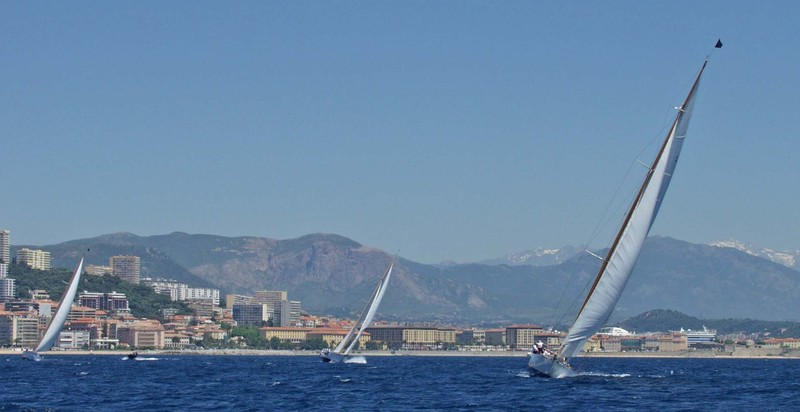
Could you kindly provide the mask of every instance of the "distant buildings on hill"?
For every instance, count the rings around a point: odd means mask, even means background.
[[[8,266],[10,262],[10,231],[5,229],[0,230],[0,303],[13,300],[16,295],[15,279],[6,277],[8,276]]]
[[[3,263],[7,264],[11,263],[10,248],[11,243],[10,238],[10,231],[6,229],[2,229],[0,232],[0,263]]]
[[[16,257],[17,263],[23,263],[33,269],[44,270],[51,270],[51,261],[50,252],[39,250],[34,250],[26,248],[22,248],[17,251]]]
[[[232,316],[239,326],[260,326],[268,324],[274,327],[280,327],[297,326],[300,322],[302,313],[301,302],[288,300],[288,291],[276,291],[262,290],[255,292],[254,296],[237,295],[233,294],[226,295],[226,306],[232,310]]]
[[[137,256],[112,256],[109,260],[109,265],[112,269],[112,274],[128,282],[135,284],[139,284],[140,278],[140,258]]]
[[[143,278],[141,283],[154,289],[156,293],[169,296],[172,301],[181,301],[210,300],[214,306],[219,306],[220,300],[220,293],[219,289],[207,288],[196,288],[190,287],[186,284],[174,280]]]

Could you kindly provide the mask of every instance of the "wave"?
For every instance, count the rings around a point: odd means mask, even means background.
[[[366,358],[363,356],[352,356],[344,359],[344,363],[351,364],[367,364]]]

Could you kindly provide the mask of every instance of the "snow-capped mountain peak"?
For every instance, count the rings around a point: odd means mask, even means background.
[[[792,251],[777,251],[766,248],[760,248],[756,247],[751,244],[746,244],[740,241],[733,239],[709,242],[708,245],[716,247],[733,248],[751,255],[764,258],[776,263],[795,269],[800,269],[800,250]]]

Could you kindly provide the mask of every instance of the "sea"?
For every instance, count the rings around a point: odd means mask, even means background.
[[[0,356],[0,411],[387,411],[530,411],[551,410],[800,411],[800,359],[613,358],[576,358],[574,364],[581,374],[574,378],[554,379],[538,376],[528,371],[525,357],[435,356],[370,356],[361,364],[325,364],[314,356],[170,355],[141,355],[135,360],[109,355],[48,355],[40,362],[23,361],[19,356]]]

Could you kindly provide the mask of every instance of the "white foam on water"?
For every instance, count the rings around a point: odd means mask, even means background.
[[[344,359],[344,363],[351,364],[367,364],[367,362],[364,356],[351,356],[353,357],[348,357]]]
[[[614,374],[603,373],[593,372],[583,372],[578,374],[578,376],[586,376],[603,377],[622,378],[626,378],[631,377],[631,375],[626,373]]]

